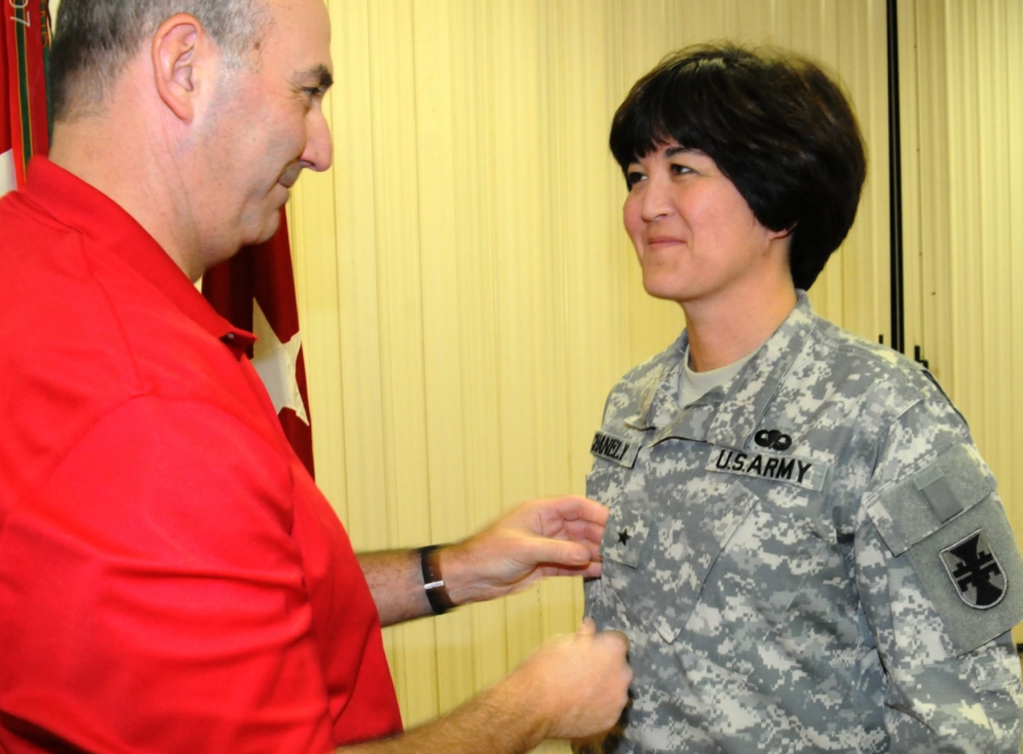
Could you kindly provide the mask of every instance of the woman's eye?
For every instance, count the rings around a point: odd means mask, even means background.
[[[676,175],[680,175],[692,172],[690,168],[684,165],[680,164],[672,164],[671,169],[672,173]]]
[[[631,171],[626,174],[627,187],[630,189],[637,183],[646,178],[643,173],[636,171]]]

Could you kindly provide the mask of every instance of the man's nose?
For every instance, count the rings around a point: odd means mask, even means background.
[[[310,113],[310,118],[307,128],[307,143],[300,159],[311,169],[318,172],[326,171],[331,166],[333,150],[329,126],[322,112],[314,111]]]

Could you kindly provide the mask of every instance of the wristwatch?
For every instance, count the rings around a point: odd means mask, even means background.
[[[439,557],[435,553],[442,545],[429,545],[419,549],[424,586],[427,598],[435,615],[442,615],[456,606],[449,595],[440,570]]]

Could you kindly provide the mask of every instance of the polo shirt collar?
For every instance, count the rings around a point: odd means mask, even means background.
[[[24,199],[62,224],[73,228],[102,245],[147,280],[188,317],[209,333],[239,353],[246,351],[256,340],[253,334],[233,326],[216,312],[166,252],[138,222],[115,202],[97,189],[44,157],[34,156],[29,163],[27,185],[21,193]]]

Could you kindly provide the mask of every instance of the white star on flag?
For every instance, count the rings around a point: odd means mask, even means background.
[[[264,384],[274,406],[275,412],[279,413],[284,408],[291,408],[304,424],[310,425],[305,405],[300,392],[296,374],[298,353],[301,346],[300,332],[296,332],[287,343],[282,343],[272,328],[257,301],[253,298],[253,332],[258,337],[254,346],[252,363]]]
[[[288,441],[310,474],[314,473],[312,438],[312,419],[306,387],[303,346],[300,337],[286,211],[281,207],[279,228],[272,238],[257,246],[244,248],[230,260],[207,271],[203,278],[202,293],[217,312],[236,328],[256,334],[257,341],[249,352],[255,367],[268,392]]]
[[[9,149],[0,155],[0,195],[1,195],[16,188],[16,180],[13,156],[13,150]]]

